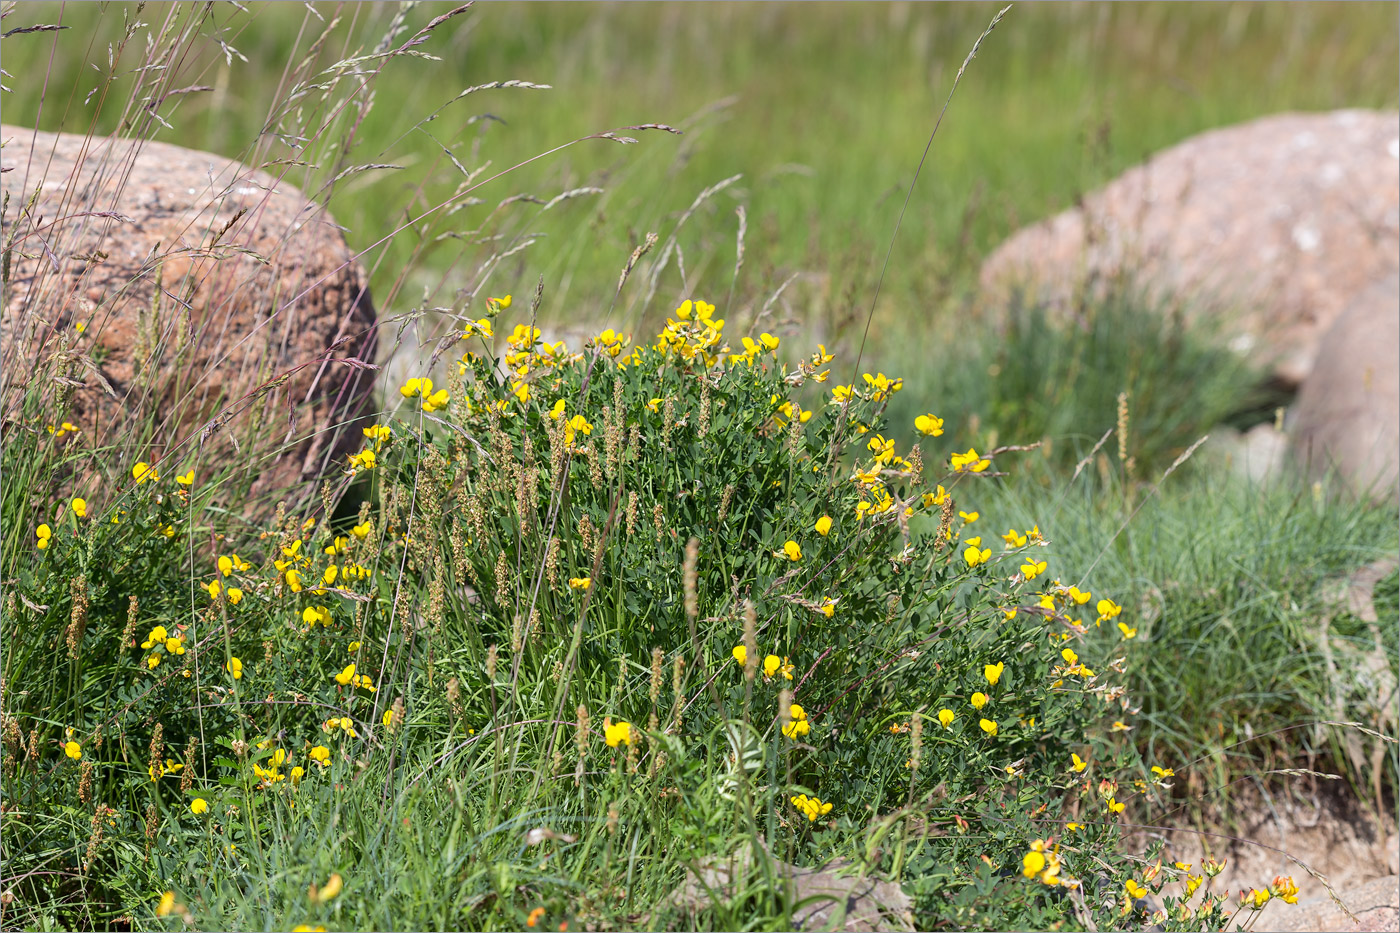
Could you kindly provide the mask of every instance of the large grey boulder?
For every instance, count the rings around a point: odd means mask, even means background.
[[[1363,289],[1400,267],[1400,115],[1393,111],[1346,110],[1328,113],[1286,113],[1200,134],[1159,153],[1083,199],[1082,205],[1016,233],[989,256],[981,272],[983,291],[995,308],[1015,291],[1069,313],[1084,288],[1127,278],[1153,296],[1180,301],[1185,312],[1225,319],[1236,338],[1232,345],[1271,369],[1282,384],[1297,386],[1309,375],[1323,334]]]
[[[373,362],[375,314],[364,271],[331,216],[286,180],[220,156],[164,143],[52,133],[2,126],[6,238],[14,236],[3,306],[3,407],[6,421],[15,420],[27,383],[58,354],[69,361],[66,375],[77,382],[67,409],[50,415],[78,424],[82,443],[112,446],[110,477],[129,483],[131,463],[147,460],[165,471],[199,461],[206,474],[232,465],[250,471],[254,494],[271,498],[345,464],[345,453],[364,444],[357,422],[370,408],[374,374],[355,361]],[[89,474],[76,482],[88,490],[103,478]]]
[[[1295,461],[1314,478],[1333,471],[1338,481],[1355,494],[1368,493],[1378,499],[1396,496],[1400,465],[1400,275],[1391,275],[1360,294],[1343,314],[1335,320],[1321,340],[1313,370],[1299,392],[1291,430],[1291,448]]]

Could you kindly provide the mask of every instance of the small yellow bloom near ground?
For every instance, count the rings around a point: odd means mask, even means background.
[[[1125,623],[1119,622],[1117,626],[1125,640],[1129,640],[1136,637],[1138,633],[1136,628],[1130,627]]]
[[[225,666],[226,670],[235,680],[239,680],[243,675],[243,663],[236,657],[231,657]]]
[[[804,793],[791,798],[790,799],[794,806],[806,816],[810,822],[814,822],[820,817],[830,812],[833,808],[833,803],[825,802],[815,797],[808,798]]]
[[[824,537],[828,535],[834,521],[828,515],[823,515],[815,522],[815,531]]]
[[[339,673],[333,676],[337,683],[343,686],[348,685],[355,675],[356,666],[352,663],[346,667]]]
[[[332,873],[325,884],[319,888],[314,883],[309,886],[308,897],[313,903],[324,904],[335,898],[341,892],[343,885],[343,877],[338,873]]]
[[[52,535],[52,529],[46,524],[40,524],[36,530],[36,547],[41,550],[45,549],[49,546]]]
[[[1032,580],[1044,573],[1047,568],[1047,562],[1035,560],[1034,558],[1030,558],[1022,565],[1020,569],[1023,576],[1027,581]]]
[[[1147,890],[1134,879],[1129,879],[1125,885],[1125,893],[1128,898],[1132,900],[1137,900],[1147,896]]]
[[[1124,812],[1125,804],[1117,801],[1115,796],[1110,796],[1106,805],[1109,812],[1116,813],[1120,813]]]
[[[963,556],[965,561],[969,567],[975,567],[986,562],[990,559],[991,553],[990,548],[980,549],[974,544],[970,544],[965,550]]]
[[[75,515],[80,519],[85,518],[87,514],[87,502],[82,498],[74,498],[71,503],[71,507]]]
[[[570,587],[577,590],[588,590],[591,586],[591,578],[587,577],[570,578],[569,583]]]
[[[950,709],[945,708],[938,711],[937,718],[941,725],[946,729],[950,727],[955,718],[954,712]]]
[[[996,721],[984,718],[979,721],[980,728],[986,733],[991,736],[996,736],[998,733],[998,725]]]
[[[800,561],[803,555],[799,544],[789,539],[783,546],[783,554],[791,561]]]
[[[1011,527],[1007,533],[1001,536],[1006,543],[1007,549],[1026,546],[1028,538]]]
[[[791,721],[783,727],[782,731],[785,736],[792,740],[810,733],[810,724],[805,710],[800,705],[791,704],[789,710],[789,717]]]
[[[70,740],[65,743],[64,750],[66,756],[74,760],[78,760],[82,758],[82,751],[80,743]]]
[[[989,697],[980,691],[973,694],[970,701],[974,708],[979,710],[986,706],[989,701]]]
[[[1083,772],[1087,767],[1087,762],[1080,758],[1076,753],[1072,753],[1072,765],[1070,770],[1076,773]]]
[[[731,652],[732,656],[741,667],[745,666],[747,659],[747,650],[746,646],[741,644],[734,647]]]
[[[1121,614],[1121,607],[1115,603],[1110,599],[1105,598],[1098,601],[1096,608],[1099,615],[1098,620],[1100,622],[1112,619]]]
[[[308,757],[322,767],[326,767],[329,763],[330,753],[328,747],[319,745],[312,747],[308,753]]]
[[[202,815],[208,812],[209,807],[207,801],[202,798],[195,798],[190,805],[190,811],[195,815]]]
[[[1091,598],[1091,592],[1083,591],[1072,585],[1067,592],[1068,597],[1077,605],[1085,605]]]
[[[177,908],[176,898],[174,892],[166,890],[160,897],[155,911],[157,916],[162,918],[170,915]]]
[[[605,727],[605,742],[608,747],[616,748],[620,744],[625,744],[629,746],[633,744],[632,728],[630,724],[624,720]]]
[[[147,482],[157,481],[159,477],[157,470],[146,462],[139,462],[132,468],[132,476],[138,485]]]
[[[1004,671],[1005,667],[1004,663],[1000,662],[993,665],[989,664],[984,666],[984,676],[990,685],[995,686],[998,682]]]
[[[819,608],[819,611],[828,618],[833,618],[835,609],[838,599],[827,597]]]
[[[189,487],[193,485],[195,477],[195,470],[192,468],[184,474],[177,475],[176,480],[179,485]]]
[[[769,655],[764,658],[763,665],[763,671],[765,678],[770,680],[780,673],[788,680],[793,679],[793,666],[786,657],[780,659],[777,655]]]

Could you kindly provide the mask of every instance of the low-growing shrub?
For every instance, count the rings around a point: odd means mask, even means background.
[[[340,486],[369,492],[364,502],[324,503],[241,539],[224,538],[199,477],[174,464],[131,464],[131,482],[107,501],[71,501],[36,517],[20,496],[6,496],[4,821],[11,924],[159,926],[168,915],[225,927],[313,925],[513,927],[548,922],[591,926],[792,925],[783,865],[820,866],[842,858],[845,872],[900,881],[914,901],[889,923],[973,928],[1129,925],[1169,878],[1190,877],[1190,907],[1163,899],[1169,923],[1223,925],[1225,904],[1195,873],[1118,854],[1119,822],[1127,804],[1167,791],[1172,769],[1124,765],[1133,711],[1119,644],[1136,622],[1113,598],[1054,580],[1047,528],[1007,528],[957,506],[964,489],[998,474],[1000,451],[967,450],[935,463],[889,439],[884,413],[903,382],[873,373],[841,385],[825,350],[784,363],[769,333],[730,344],[714,305],[687,300],[647,346],[608,329],[577,350],[544,342],[530,321],[508,326],[508,296],[462,326],[464,352],[445,378],[410,378],[399,414],[369,429]],[[746,851],[744,878],[704,903],[673,896],[700,860]],[[36,431],[5,447],[10,458],[54,456]],[[914,428],[935,437],[944,426],[929,412]]]

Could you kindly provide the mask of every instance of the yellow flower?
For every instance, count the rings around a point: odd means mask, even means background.
[[[1198,875],[1192,875],[1188,873],[1185,881],[1186,891],[1186,897],[1192,896],[1204,879],[1204,876]]]
[[[429,395],[425,393],[422,405],[423,412],[431,413],[440,409],[447,407],[450,401],[449,393],[444,389],[433,393]],[[365,451],[371,455],[370,466],[373,465],[372,451]]]
[[[971,705],[975,708],[979,710],[986,706],[989,701],[989,697],[985,694],[980,692],[975,692],[971,698]]]
[[[158,762],[153,766],[148,766],[148,774],[153,782],[158,780],[166,774],[173,774],[178,772],[184,768],[183,764],[176,763],[171,759],[166,759],[163,765]]]
[[[817,521],[814,527],[816,532],[824,537],[828,535],[834,521],[828,515],[822,515]]]
[[[996,721],[983,718],[979,721],[980,728],[987,734],[995,737],[998,733],[998,725]]]
[[[763,673],[766,679],[771,679],[778,671],[782,663],[779,657],[775,655],[769,655],[764,658],[763,665]]]
[[[1006,543],[1006,548],[1018,548],[1026,545],[1028,540],[1026,536],[1017,532],[1014,528],[1010,528],[1007,533],[1001,536]]]
[[[319,622],[324,626],[328,626],[331,621],[331,614],[328,608],[321,606],[312,606],[304,609],[302,615],[303,621],[312,626]]]
[[[509,309],[512,302],[512,296],[508,294],[500,298],[487,298],[488,307],[497,311]]]
[[[202,798],[195,798],[190,805],[190,811],[196,815],[201,815],[207,813],[209,808],[207,801]]]
[[[83,498],[74,498],[71,503],[71,507],[76,516],[80,519],[86,517],[87,509],[87,504]]]
[[[826,617],[831,619],[834,615],[835,609],[838,599],[827,597],[819,608],[819,611]]]
[[[156,469],[145,462],[139,462],[132,468],[132,476],[138,485],[150,481],[155,481],[160,478]]]
[[[632,728],[630,723],[622,720],[605,728],[605,742],[608,747],[616,748],[620,744],[633,745]]]
[[[980,513],[976,511],[968,512],[959,510],[959,515],[967,525],[975,522],[979,519]]]
[[[394,723],[394,716],[392,708],[390,708],[385,710],[382,718],[383,725],[387,728],[391,728]]]
[[[1087,767],[1087,762],[1081,759],[1076,753],[1072,753],[1072,766],[1070,770],[1076,773],[1083,772]]]
[[[226,595],[228,602],[232,605],[237,605],[243,597],[243,591],[237,587],[229,587],[226,591]]]
[[[179,485],[189,487],[193,485],[195,476],[195,472],[192,467],[186,474],[176,476],[176,480]]]
[[[945,489],[942,485],[938,485],[935,493],[924,493],[921,500],[924,507],[929,508],[936,506],[940,506],[947,500],[947,493]]]
[[[966,453],[956,453],[952,455],[951,460],[952,469],[957,472],[981,472],[987,469],[991,461],[980,456],[974,448],[970,448]]]
[[[292,569],[288,569],[285,573],[285,579],[289,588],[293,592],[299,592],[303,589],[299,571]]]
[[[954,712],[950,709],[944,708],[939,711],[937,718],[941,725],[946,729],[950,727],[955,718]]]
[[[799,544],[789,539],[783,546],[783,552],[790,561],[800,561],[802,558],[802,552]]]
[[[741,667],[746,665],[747,657],[747,649],[745,645],[741,644],[734,647],[731,652],[732,656],[738,663]]]
[[[974,567],[980,564],[986,563],[990,558],[991,552],[989,548],[979,549],[975,544],[971,544],[965,550],[963,555],[965,560],[969,567]]]
[[[1020,568],[1022,574],[1026,580],[1031,580],[1045,572],[1048,564],[1044,561],[1038,561],[1033,558],[1029,558]]]
[[[236,657],[231,657],[225,666],[226,671],[230,673],[233,679],[237,680],[241,679],[243,672],[243,663]]]
[[[170,638],[165,641],[164,646],[167,654],[174,655],[182,655],[186,653],[182,638]]]
[[[1077,654],[1073,649],[1066,647],[1060,653],[1066,664],[1072,667],[1078,664],[1079,659]]]
[[[1126,640],[1134,638],[1138,633],[1136,628],[1130,627],[1125,622],[1119,622],[1117,625],[1124,639]]]
[[[371,523],[367,521],[352,527],[351,532],[355,537],[362,540],[367,537],[372,529]]]
[[[343,686],[349,684],[355,673],[356,666],[352,663],[346,667],[339,673],[334,676],[335,681]]]
[[[569,583],[570,587],[577,590],[588,590],[591,586],[591,578],[587,577],[577,577],[575,578],[570,578]]]
[[[308,753],[308,757],[319,765],[325,768],[329,763],[330,752],[327,746],[316,745],[312,747]]]
[[[1170,768],[1163,768],[1159,766],[1152,766],[1151,769],[1152,773],[1159,779],[1163,779],[1174,776],[1174,770]]]
[[[1118,732],[1129,731],[1132,727],[1127,725],[1120,720],[1115,720],[1110,729],[1111,732]]]
[[[1125,804],[1117,801],[1115,796],[1110,796],[1106,805],[1108,810],[1113,813],[1122,813],[1125,808]]]
[[[825,802],[815,797],[809,798],[804,794],[789,798],[796,808],[809,818],[809,822],[813,822],[820,817],[830,812],[834,804]]]
[[[1041,852],[1035,851],[1028,851],[1023,858],[1023,875],[1028,878],[1034,878],[1044,870],[1046,863],[1045,857]]]
[[[415,377],[408,380],[400,389],[401,395],[406,398],[411,398],[415,396],[421,396],[426,398],[433,390],[433,381],[429,378],[421,378]]]
[[[341,892],[343,885],[343,880],[341,875],[337,873],[332,873],[324,886],[318,888],[314,883],[309,886],[308,897],[314,904],[324,904],[332,900]]]
[[[1096,608],[1099,614],[1099,622],[1109,620],[1118,616],[1121,612],[1121,607],[1115,603],[1110,599],[1105,598],[1097,601]]]
[[[783,727],[782,733],[792,740],[810,733],[810,724],[805,710],[800,705],[791,704],[789,710],[789,717],[791,721]]]
[[[849,385],[840,385],[832,387],[832,392],[833,402],[839,403],[849,401],[853,394],[853,387]]]
[[[925,435],[936,437],[943,435],[943,419],[936,417],[930,413],[917,416],[914,423],[916,430]]]
[[[222,586],[217,578],[203,585],[212,600],[217,600],[222,590]]]
[[[154,670],[160,663],[160,656],[152,653],[146,660],[147,669]]]
[[[1240,901],[1242,907],[1246,907],[1252,910],[1261,910],[1271,897],[1269,890],[1259,889],[1252,889],[1247,893],[1241,892]]]
[[[1299,890],[1291,876],[1276,876],[1269,889],[1269,893],[1278,897],[1288,904],[1296,904]]]
[[[41,550],[46,549],[49,545],[52,535],[52,529],[46,524],[40,524],[36,530],[36,547]]]
[[[997,664],[984,666],[984,676],[990,685],[996,685],[1004,671],[1004,663],[998,662]]]
[[[80,743],[70,740],[65,743],[64,750],[66,756],[74,760],[79,760],[82,756],[82,751]]]
[[[1079,590],[1076,586],[1071,586],[1068,591],[1069,598],[1077,605],[1083,605],[1089,601],[1091,597],[1091,593]]]
[[[1148,892],[1133,879],[1129,879],[1125,885],[1125,893],[1130,900],[1137,900],[1145,897]]]
[[[591,436],[592,426],[580,413],[570,418],[566,425],[564,438],[566,444],[572,444],[577,433],[581,433],[587,436]]]
[[[160,898],[156,910],[157,917],[165,917],[170,915],[176,906],[176,901],[174,891],[165,891]]]

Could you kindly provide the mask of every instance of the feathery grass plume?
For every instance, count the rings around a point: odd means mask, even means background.
[[[524,621],[522,617],[519,613],[515,613],[513,617],[510,642],[512,653],[518,655],[523,646],[523,635]]]
[[[86,757],[82,762],[80,770],[80,778],[78,792],[80,803],[86,806],[91,800],[94,769],[94,762]]]
[[[620,465],[620,455],[622,444],[622,427],[614,417],[614,408],[606,405],[602,409],[603,421],[604,449],[605,453],[603,468],[604,475],[609,481],[615,478]],[[620,379],[614,384],[621,387]]]
[[[66,632],[66,638],[69,660],[76,660],[87,622],[90,602],[88,588],[88,582],[86,574],[81,573],[74,576],[70,582],[71,604],[69,625]]]
[[[494,570],[496,587],[496,599],[498,606],[503,608],[513,605],[513,595],[510,584],[510,570],[505,551],[498,552]]]
[[[584,704],[579,704],[576,709],[575,732],[574,738],[577,760],[574,781],[577,787],[582,781],[588,748],[588,738],[590,730],[590,717],[588,707]]]
[[[272,639],[266,639],[262,641],[263,653],[263,657],[264,663],[270,664],[274,658],[275,645]]]
[[[400,695],[395,698],[390,708],[390,719],[388,726],[391,732],[395,731],[404,722],[404,698]]]
[[[785,735],[792,721],[791,710],[793,694],[789,688],[785,686],[779,690],[778,699],[778,715],[779,735]]]
[[[488,683],[495,684],[498,662],[498,645],[492,644],[488,649],[485,661],[485,672]]]
[[[159,812],[155,804],[151,803],[147,807],[145,813],[145,857],[149,861],[151,848],[159,828]]]
[[[717,515],[717,521],[722,524],[727,518],[735,488],[734,484],[726,484],[722,492],[721,499]]]
[[[651,662],[649,696],[654,712],[662,689],[663,677],[664,651],[659,647],[653,647],[651,654]]]
[[[684,608],[687,616],[691,623],[695,622],[699,614],[698,601],[698,564],[699,542],[698,538],[693,537],[688,540],[685,551],[683,566],[683,580]]]
[[[448,703],[453,726],[460,722],[463,714],[463,709],[458,678],[452,676],[447,683],[445,692]]]
[[[641,451],[641,439],[640,428],[636,423],[629,427],[627,443],[624,452],[624,458],[625,462],[634,462],[640,457]]]
[[[1128,459],[1129,396],[1128,391],[1121,391],[1117,397],[1117,416],[1116,425],[1118,444],[1118,460],[1125,464]]]
[[[6,752],[3,763],[3,776],[8,777],[13,774],[16,762],[24,750],[23,735],[17,720],[8,714],[3,714],[3,742]]]
[[[913,781],[921,761],[922,747],[923,719],[922,710],[913,715],[910,726],[911,748],[910,764],[911,774],[911,794],[913,786]]]
[[[628,673],[629,660],[625,651],[617,658],[618,668],[618,673],[614,691],[614,696],[616,701],[620,701],[625,693],[625,686]]]
[[[459,582],[470,580],[475,583],[474,567],[467,557],[466,546],[466,541],[459,523],[455,522],[449,540],[452,558],[452,573],[454,580]]]
[[[618,804],[614,802],[609,804],[606,821],[606,832],[610,837],[616,834],[618,827],[620,813]]]
[[[664,398],[663,406],[662,446],[669,449],[671,442],[671,435],[675,427],[676,408],[674,398],[669,395]]]
[[[635,491],[629,492],[625,513],[625,525],[626,533],[629,538],[635,533],[638,509],[638,495]]]
[[[634,249],[619,276],[614,298],[615,302],[636,263],[659,241],[659,234],[655,232],[648,232],[643,243]]]
[[[149,757],[148,762],[150,773],[158,778],[162,772],[163,766],[164,745],[163,738],[163,726],[162,722],[155,722],[149,746]]]
[[[37,769],[37,765],[41,755],[39,733],[38,726],[33,726],[30,730],[26,755],[25,762],[32,769]]]
[[[90,835],[85,852],[82,867],[84,872],[89,871],[102,841],[104,829],[103,825],[104,821],[115,816],[115,811],[102,804],[98,804],[91,819],[90,828]]]
[[[184,767],[182,771],[180,787],[182,795],[188,793],[193,784],[195,759],[198,749],[198,738],[192,735],[189,739],[186,746],[183,759]]]
[[[743,606],[743,641],[746,651],[746,656],[744,662],[744,677],[751,683],[756,675],[759,659],[756,637],[756,609],[751,600],[745,599]]]
[[[597,444],[591,444],[583,450],[588,463],[590,485],[596,490],[602,489],[604,481],[602,466],[602,458],[599,452]]]
[[[526,625],[526,630],[529,634],[531,643],[536,645],[540,644],[542,640],[541,627],[541,615],[539,607],[535,605],[532,609]]]
[[[703,439],[709,434],[711,415],[711,394],[708,380],[701,378],[701,391],[697,421],[697,436]]]
[[[941,551],[947,544],[956,507],[952,495],[947,495],[941,506],[938,534],[935,545],[936,549]]]
[[[551,589],[557,590],[559,578],[558,568],[559,564],[561,542],[558,537],[552,537],[547,548],[545,563],[546,579]]]
[[[446,614],[446,600],[447,570],[446,563],[441,550],[434,551],[433,570],[429,585],[429,595],[427,617],[432,632],[435,636],[440,633]]]
[[[679,652],[673,660],[672,682],[673,696],[674,697],[672,718],[674,726],[674,730],[677,735],[681,734],[683,723],[682,718],[684,702],[683,686],[684,680],[684,658]]]
[[[583,553],[591,555],[595,544],[595,530],[589,513],[585,512],[581,515],[577,525],[576,532],[578,536],[580,549]]]
[[[665,518],[663,506],[659,501],[653,507],[652,517],[655,530],[656,540],[660,542],[663,536],[665,524]]]
[[[921,449],[919,444],[915,444],[911,449],[907,458],[908,466],[908,471],[911,476],[911,480],[914,485],[922,485],[923,481],[923,470],[924,466],[922,458]]]

